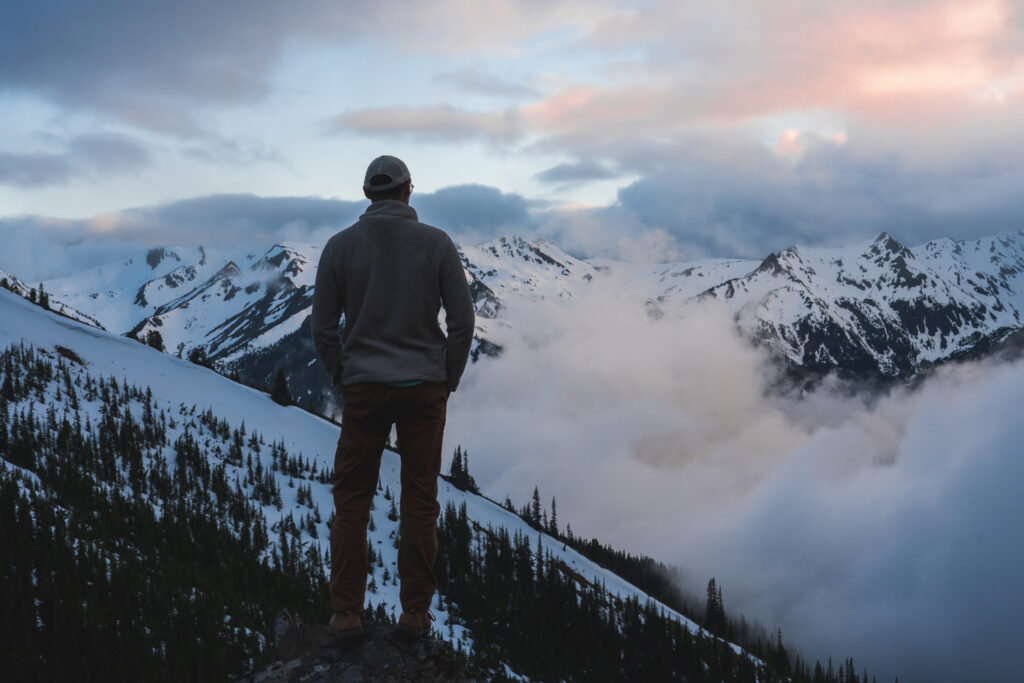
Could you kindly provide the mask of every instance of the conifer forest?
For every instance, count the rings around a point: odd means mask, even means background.
[[[52,352],[21,343],[0,352],[0,591],[0,644],[6,681],[80,680],[215,681],[273,660],[273,621],[283,608],[309,623],[323,623],[330,614],[325,580],[330,559],[306,538],[326,538],[332,513],[314,502],[313,490],[330,485],[331,471],[247,425],[233,426],[206,407],[160,402],[151,388],[92,374],[73,351],[59,346]],[[518,513],[538,533],[526,534],[479,524],[468,517],[464,506],[447,505],[439,519],[438,598],[451,617],[444,636],[499,680],[510,671],[536,681],[789,681],[815,683],[865,683],[871,679],[848,659],[840,665],[805,662],[784,645],[781,637],[727,616],[721,588],[710,582],[705,604],[679,593],[671,567],[578,538],[559,525],[555,500],[548,511],[536,494]],[[553,544],[569,546],[702,625],[691,630],[650,601],[620,598],[581,576],[551,552]],[[470,496],[478,487],[469,472],[469,454],[458,448],[447,480]],[[372,586],[397,580],[371,548],[368,571]],[[297,508],[282,509],[282,486],[294,489]],[[368,619],[394,620],[392,612],[370,605]],[[455,623],[472,635],[471,643],[455,637]]]

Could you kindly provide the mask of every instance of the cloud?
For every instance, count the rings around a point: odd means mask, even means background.
[[[1024,510],[1017,488],[1024,464],[1018,456],[1024,433],[1014,409],[1024,398],[1024,364],[1000,366],[975,365],[944,371],[913,392],[900,391],[875,403],[823,390],[796,402],[767,394],[774,371],[758,350],[739,338],[730,315],[713,304],[689,310],[684,318],[648,318],[641,300],[618,281],[597,280],[571,301],[548,301],[515,312],[516,329],[494,328],[506,350],[501,359],[472,366],[450,404],[447,450],[459,442],[470,451],[474,476],[489,496],[522,504],[538,484],[544,501],[556,496],[562,524],[571,523],[573,532],[682,566],[689,591],[698,595],[712,575],[723,585],[727,611],[760,621],[813,659],[851,656],[883,681],[1009,681],[1018,669],[1013,641],[1024,597],[1015,576],[1024,554],[1016,526]]]
[[[37,152],[24,154],[0,152],[0,184],[6,184],[27,188],[67,184],[74,180],[124,173],[138,170],[151,164],[151,157],[147,149],[136,139],[125,135],[93,133],[72,137],[63,144],[64,150],[54,153]]]
[[[124,135],[96,133],[76,136],[69,141],[68,146],[70,155],[81,163],[86,163],[100,173],[114,173],[135,170],[150,163],[150,155],[144,146],[133,138]]]
[[[203,137],[201,144],[187,145],[183,148],[183,154],[188,157],[211,164],[224,165],[224,164],[245,165],[264,163],[285,164],[285,158],[278,150],[261,140],[252,140],[234,139],[218,135],[210,134]]]
[[[76,174],[74,167],[63,154],[33,153],[23,154],[0,152],[0,184],[4,184],[22,187],[34,187],[65,184]]]
[[[587,43],[598,49],[635,48],[645,54],[644,67],[671,85],[659,90],[659,99],[679,91],[685,92],[692,113],[709,120],[737,120],[787,112],[832,108],[856,116],[887,117],[913,111],[919,124],[983,110],[986,91],[1018,90],[1022,76],[1020,8],[1008,1],[941,0],[937,2],[892,3],[881,0],[819,6],[810,11],[804,2],[789,0],[769,4],[748,0],[709,10],[676,3],[659,2],[654,8],[609,13],[586,37]],[[947,107],[933,108],[935,97],[945,98]],[[603,91],[611,97],[615,87]]]
[[[85,106],[115,114],[123,120],[154,129],[184,133],[197,126],[186,106],[195,102],[227,103],[252,100],[266,93],[265,70],[278,51],[285,33],[281,28],[292,24],[275,3],[248,3],[243,31],[238,21],[239,6],[219,2],[217,6],[191,1],[164,6],[115,0],[106,0],[86,7],[75,3],[21,3],[11,7],[0,29],[0,61],[7,65],[0,80],[0,88],[32,91],[70,107]]]
[[[352,224],[366,208],[369,202],[312,197],[263,197],[247,194],[220,194],[185,199],[152,206],[132,208],[81,219],[58,219],[40,216],[0,217],[0,232],[6,243],[0,258],[0,266],[17,276],[33,280],[56,277],[114,260],[122,254],[153,246],[194,245],[216,246],[267,245],[282,241],[322,244],[334,233]],[[414,193],[412,204],[424,222],[435,224],[453,235],[457,241],[469,244],[490,239],[498,235],[518,232],[533,234],[530,203],[519,195],[480,185],[461,185],[427,193]],[[101,155],[117,158],[120,152],[103,147]]]
[[[644,223],[637,214],[620,205],[607,208],[562,208],[549,210],[538,215],[535,235],[552,241],[571,254],[583,258],[602,258],[637,263],[677,262],[690,259],[691,255],[683,250],[677,237],[663,227]]]
[[[0,251],[0,268],[10,273],[27,283],[32,284],[111,262],[143,248],[144,244],[141,240],[120,239],[110,240],[91,228],[88,222],[51,219],[39,217],[0,217],[0,236],[3,240],[4,249]]]
[[[323,243],[335,232],[351,224],[365,210],[366,202],[304,197],[261,197],[240,194],[199,197],[152,206],[107,213],[84,219],[65,220],[36,216],[0,218],[0,233],[5,239],[5,248],[0,257],[0,266],[14,275],[31,281],[59,277],[118,259],[123,255],[154,246],[199,245],[212,246],[267,245],[282,241]]]
[[[351,224],[365,210],[366,202],[308,197],[262,197],[245,194],[224,194],[181,200],[152,207],[133,209],[122,212],[127,222],[121,233],[127,236],[144,236],[147,240],[165,244],[253,243],[258,244],[283,240],[318,241]]]
[[[1024,473],[1018,453],[1022,430],[1011,408],[1021,397],[1024,364],[977,367],[950,370],[912,394],[899,393],[869,410],[855,410],[843,424],[816,432],[765,479],[746,503],[706,520],[704,528],[683,530],[676,552],[686,552],[733,588],[733,604],[781,624],[791,640],[816,653],[834,651],[839,642],[860,664],[907,681],[1013,680],[1017,666],[1010,658],[1024,595],[1015,578],[1024,547],[1016,541],[1016,522],[1024,508],[1013,483]]]
[[[574,163],[562,163],[535,174],[535,178],[541,181],[560,184],[571,184],[595,180],[604,180],[618,178],[620,174],[595,161],[586,160]]]
[[[268,0],[229,0],[215,4],[192,0],[163,5],[117,0],[102,0],[88,4],[47,0],[11,5],[0,25],[0,90],[30,92],[71,109],[86,107],[151,130],[190,137],[203,130],[203,107],[258,102],[266,96],[271,88],[271,72],[288,46],[347,45],[359,40],[387,40],[389,50],[399,49],[399,55],[486,52],[511,46],[549,30],[566,30],[594,20],[599,8],[586,8],[572,2],[539,3],[504,0],[481,6],[450,0],[391,0],[364,7],[324,0],[312,0],[297,8]]]
[[[626,248],[644,231],[662,231],[674,240],[678,249],[666,253],[665,259],[716,257],[762,258],[767,254],[796,244],[808,246],[839,246],[866,239],[886,230],[911,246],[939,237],[969,239],[1020,228],[1024,199],[1016,189],[1024,180],[1024,169],[1008,140],[1000,150],[986,145],[960,155],[954,163],[919,164],[905,155],[879,151],[851,136],[828,139],[811,134],[800,134],[796,154],[777,154],[761,143],[732,139],[682,139],[674,144],[596,143],[588,146],[591,154],[610,158],[638,179],[620,190],[612,207],[548,213],[544,218],[544,234],[579,255],[614,257],[620,240]],[[563,143],[575,151],[585,146],[581,140]]]
[[[504,193],[496,188],[475,184],[467,184],[440,189],[432,194],[414,195],[411,202],[424,222],[438,226],[451,234],[457,243],[474,244],[505,234],[532,234],[534,221],[530,211],[530,204],[526,199],[516,193]]]
[[[329,133],[340,133],[344,132],[390,138],[400,137],[427,142],[458,142],[477,139],[502,144],[510,143],[518,139],[523,133],[518,113],[515,109],[485,112],[472,112],[451,106],[443,105],[425,107],[403,106],[378,107],[359,109],[340,114],[332,119],[327,128]]]
[[[538,91],[531,87],[502,77],[477,67],[470,67],[440,74],[435,77],[435,83],[451,85],[469,94],[513,98],[533,98],[538,96]]]

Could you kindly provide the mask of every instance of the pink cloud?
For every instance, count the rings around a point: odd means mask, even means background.
[[[1024,80],[1024,32],[1009,0],[957,0],[901,5],[871,0],[836,5],[785,0],[773,3],[747,2],[739,6],[691,9],[663,5],[655,11],[613,14],[589,36],[596,47],[631,45],[648,53],[648,72],[669,84],[645,90],[635,85],[611,86],[600,93],[588,88],[582,102],[577,91],[561,93],[534,108],[539,112],[571,112],[577,115],[665,125],[684,116],[692,122],[726,124],[795,110],[828,109],[855,116],[886,117],[927,110],[952,117],[1020,94]],[[629,106],[609,107],[608,100],[628,102]],[[539,116],[540,125],[560,118]]]
[[[710,114],[727,118],[755,117],[793,109],[830,108],[858,116],[898,116],[901,112],[930,109],[932,118],[942,114],[951,116],[984,103],[984,93],[1008,78],[1015,82],[1023,77],[1019,29],[1015,26],[1008,4],[1002,0],[954,0],[897,7],[868,3],[851,4],[838,9],[806,13],[790,2],[788,10],[768,14],[767,39],[760,60],[754,61],[745,76],[731,82],[715,83],[713,71],[706,84],[720,92],[710,103]],[[947,103],[935,111],[936,98]]]

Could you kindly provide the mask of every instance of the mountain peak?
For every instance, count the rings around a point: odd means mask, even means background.
[[[901,257],[904,259],[915,259],[913,252],[907,247],[887,233],[883,231],[874,239],[869,248],[868,255],[872,257],[876,257],[876,263],[890,260],[895,257]]]
[[[158,247],[149,250],[146,255],[145,259],[147,264],[151,269],[155,269],[165,258],[172,258],[176,261],[180,262],[181,258],[176,252],[168,248],[162,247]]]

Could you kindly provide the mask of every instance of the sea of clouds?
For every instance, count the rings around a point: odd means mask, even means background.
[[[946,368],[915,389],[898,389],[870,400],[823,387],[802,398],[780,397],[768,389],[777,372],[763,351],[740,339],[728,311],[711,304],[655,320],[629,294],[597,284],[572,302],[548,301],[516,312],[516,330],[506,330],[500,360],[472,365],[450,404],[447,442],[468,448],[473,474],[489,497],[524,504],[536,484],[546,505],[556,496],[560,523],[621,549],[647,554],[683,569],[688,591],[698,597],[712,575],[723,586],[726,610],[783,631],[784,639],[809,658],[850,657],[884,681],[1008,681],[1019,666],[1014,653],[1024,598],[1018,575],[1024,555],[1021,533],[1024,425],[1018,414],[1024,395],[1024,364],[979,363]]]

